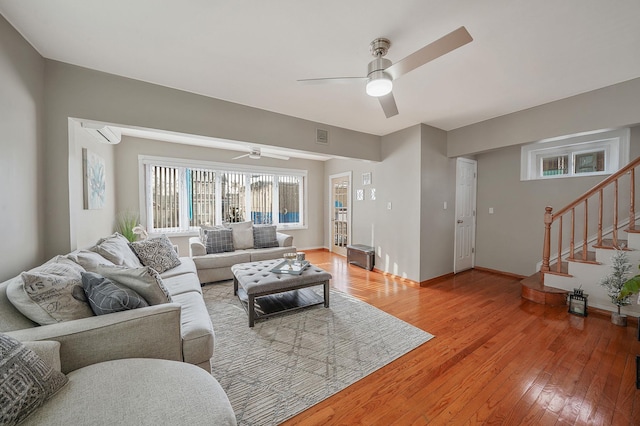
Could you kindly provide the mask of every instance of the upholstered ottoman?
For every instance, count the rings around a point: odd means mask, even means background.
[[[236,264],[231,268],[234,278],[234,293],[243,301],[248,312],[250,328],[254,326],[255,319],[264,318],[302,308],[324,303],[325,308],[329,308],[329,280],[333,277],[329,273],[316,266],[310,264],[299,274],[276,273],[271,271],[284,260],[281,259]],[[323,285],[323,298],[308,288]]]

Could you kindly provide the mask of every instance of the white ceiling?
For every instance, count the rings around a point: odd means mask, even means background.
[[[44,57],[318,122],[382,136],[421,122],[448,130],[628,80],[640,77],[640,0],[548,0],[526,1],[502,0],[395,0],[325,0],[316,2],[295,0],[203,0],[175,1],[139,0],[0,0],[0,12]],[[393,43],[386,57],[395,62],[464,24],[474,41],[403,76],[393,84],[399,115],[386,119],[376,99],[366,96],[363,84],[335,85],[300,85],[296,79],[365,75],[370,56],[369,44],[375,37],[387,37]]]

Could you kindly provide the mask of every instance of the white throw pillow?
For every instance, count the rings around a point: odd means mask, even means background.
[[[143,266],[136,255],[129,246],[129,241],[122,235],[117,232],[110,236],[100,239],[95,246],[89,250],[99,253],[102,256],[116,265],[126,266],[132,268],[138,268]]]
[[[247,222],[229,223],[228,222],[228,226],[232,229],[233,233],[233,244],[235,249],[250,249],[254,247],[253,226],[252,221],[245,221]]]
[[[147,266],[139,268],[129,268],[118,266],[98,265],[96,273],[111,280],[116,283],[129,288],[137,293],[145,299],[149,305],[154,305],[172,302],[172,299],[158,272],[152,268]]]

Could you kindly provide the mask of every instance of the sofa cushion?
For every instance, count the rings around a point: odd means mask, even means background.
[[[233,230],[228,228],[222,228],[218,229],[213,229],[205,230],[205,245],[207,253],[208,254],[227,252],[231,252],[235,250],[233,236]]]
[[[117,266],[98,265],[97,273],[115,282],[133,290],[145,299],[149,305],[154,305],[171,302],[172,299],[159,274],[153,268],[146,266],[139,268],[129,268]]]
[[[144,266],[149,266],[156,270],[158,273],[162,273],[172,268],[179,266],[181,262],[170,240],[166,235],[145,240],[128,243],[129,245]]]
[[[163,425],[205,425],[228,426],[236,424],[235,415],[224,390],[211,374],[196,366],[182,362],[159,359],[132,358],[107,361],[81,368],[68,374],[69,384],[63,388],[21,426],[40,425],[136,425],[140,426]]]
[[[296,247],[274,247],[271,248],[247,250],[250,255],[251,262],[267,260],[282,258],[284,253],[296,253]]]
[[[7,287],[7,297],[16,308],[29,319],[41,325],[54,324],[59,322],[89,317],[93,316],[90,306],[86,301],[82,289],[81,273],[85,270],[79,265],[63,256],[57,256],[48,262],[27,272],[22,272],[20,280],[12,280]]]
[[[248,250],[237,250],[233,252],[213,254],[195,257],[193,259],[197,269],[205,269],[229,267],[239,263],[249,262],[251,258]]]
[[[244,249],[253,248],[254,244],[253,237],[253,223],[250,221],[246,221],[244,222],[228,223],[228,225],[233,231],[233,242],[235,249]]]
[[[122,235],[117,232],[110,236],[100,239],[95,246],[90,249],[90,250],[98,253],[116,265],[126,266],[132,268],[138,268],[143,266],[136,255],[129,246],[129,241]]]
[[[278,247],[279,245],[276,234],[276,225],[254,225],[253,230],[254,248],[265,248]]]
[[[88,250],[78,250],[68,254],[66,257],[83,267],[87,271],[94,272],[99,264],[113,265],[113,262],[112,262],[96,252]]]
[[[126,287],[117,284],[102,276],[92,272],[82,272],[82,278],[83,288],[92,310],[96,315],[101,315],[149,306],[147,302],[138,294],[134,291]]]
[[[180,275],[187,273],[194,272],[196,271],[196,267],[191,257],[180,257],[181,264],[178,266],[168,270],[160,274],[163,281],[170,277]]]
[[[163,282],[172,297],[178,294],[189,292],[195,292],[201,294],[202,290],[194,267],[193,272],[163,278]]]
[[[199,364],[209,360],[212,357],[214,348],[214,332],[210,317],[202,297],[199,293],[193,292],[188,292],[173,296],[175,302],[177,302],[182,306],[181,313],[181,333],[183,341],[183,351],[184,361],[193,364]]]
[[[43,405],[46,401],[63,387],[68,381],[66,376],[46,363],[34,352],[15,339],[4,334],[0,334],[0,403],[0,425],[16,425],[25,419]]]

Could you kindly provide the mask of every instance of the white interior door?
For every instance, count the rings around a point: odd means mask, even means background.
[[[330,218],[330,250],[341,255],[346,256],[347,252],[346,246],[349,244],[350,238],[351,216],[350,207],[351,189],[351,173],[330,176],[331,193],[330,208],[331,213]]]
[[[473,268],[474,267],[475,245],[476,207],[476,201],[477,161],[458,157],[456,167],[456,218],[454,252],[454,273]]]

